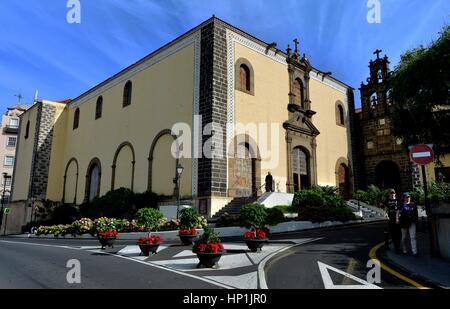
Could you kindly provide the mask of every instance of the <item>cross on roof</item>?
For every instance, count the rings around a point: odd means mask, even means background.
[[[299,43],[298,39],[294,39],[293,41],[295,45],[295,49],[297,52]]]
[[[382,50],[377,49],[377,50],[373,53],[377,55],[377,59],[380,59],[379,56],[382,51]]]

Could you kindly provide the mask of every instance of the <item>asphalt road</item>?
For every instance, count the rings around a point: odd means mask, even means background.
[[[30,288],[61,289],[70,288],[83,289],[146,289],[150,288],[165,289],[184,289],[188,286],[193,289],[217,289],[218,287],[205,282],[178,274],[114,256],[77,249],[76,246],[97,245],[99,241],[41,240],[19,240],[2,238],[0,242],[0,289]],[[67,262],[72,259],[80,260],[81,267],[81,283],[70,284],[66,281],[67,274],[71,268],[66,268]],[[74,248],[54,247],[60,245],[70,245]]]
[[[295,247],[279,255],[270,261],[266,268],[266,277],[269,289],[325,289],[324,279],[319,267],[319,262],[354,276],[364,281],[368,281],[367,275],[370,269],[367,265],[371,248],[383,241],[383,223],[379,223],[346,228],[339,228],[331,230],[321,230],[302,233],[303,237],[325,237],[318,241]],[[414,287],[381,269],[381,283],[373,283],[384,289],[414,288]],[[356,282],[350,277],[332,270],[328,270],[333,285],[343,288],[350,285],[362,285]]]
[[[173,271],[138,261],[103,253],[99,250],[87,250],[83,247],[98,248],[98,240],[74,239],[25,239],[5,237],[0,239],[0,289],[30,288],[107,289],[196,289],[216,289],[221,288],[217,284],[182,271]],[[271,240],[317,238],[321,239],[286,250],[268,261],[265,268],[265,277],[269,289],[324,289],[326,280],[319,268],[319,262],[328,267],[332,267],[362,280],[367,280],[369,250],[382,241],[384,224],[365,225],[309,231],[272,236]],[[409,284],[381,270],[381,283],[376,285],[383,288],[413,288]],[[81,283],[69,284],[66,278],[70,269],[66,265],[72,258],[81,262]],[[333,285],[344,286],[360,284],[347,276],[333,271],[327,271]],[[117,241],[115,249],[109,248],[105,253],[113,253],[118,251],[117,247],[124,247],[128,245],[135,245],[135,241]],[[228,271],[227,276],[238,276],[249,272],[248,266]],[[215,275],[219,275],[222,271],[215,271]],[[254,265],[251,271],[257,270]],[[200,271],[195,275],[203,275]]]

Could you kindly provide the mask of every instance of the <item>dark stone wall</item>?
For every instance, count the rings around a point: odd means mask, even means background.
[[[38,109],[35,138],[33,161],[32,166],[31,183],[29,195],[39,200],[45,199],[47,190],[50,159],[52,146],[53,132],[53,125],[56,112],[56,107],[46,104],[41,103]]]
[[[200,81],[200,114],[202,115],[203,127],[210,123],[221,126],[221,130],[215,130],[212,139],[214,148],[223,155],[211,158],[199,158],[198,185],[198,197],[213,196],[218,196],[225,197],[227,194],[227,173],[226,150],[227,99],[227,89],[228,85],[227,70],[227,54],[226,33],[224,25],[218,20],[214,19],[210,23],[204,26],[201,31],[201,58]],[[212,136],[203,136],[202,139],[203,146]]]

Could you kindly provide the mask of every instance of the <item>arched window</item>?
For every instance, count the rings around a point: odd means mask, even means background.
[[[125,107],[129,105],[131,105],[132,93],[132,83],[133,82],[129,81],[125,84],[123,94],[123,107]]]
[[[377,93],[373,93],[370,98],[370,100],[369,105],[371,109],[375,109],[377,104],[378,104],[378,98]]]
[[[239,58],[235,64],[235,89],[244,92],[251,95],[254,95],[254,76],[255,76],[253,68],[251,64],[247,59],[243,58]]]
[[[301,81],[298,77],[297,79],[295,79],[293,86],[293,92],[295,96],[294,101],[294,103],[299,105],[303,108],[304,108],[303,99],[303,86]]]
[[[392,95],[392,91],[393,93],[392,89],[389,89],[386,94],[386,98],[387,104],[388,106],[392,106],[393,102]]]
[[[77,108],[74,114],[73,127],[74,130],[78,128],[79,126],[80,111],[79,108]]]
[[[25,137],[23,138],[28,139],[29,136],[30,122],[28,119],[26,126]]]
[[[95,119],[98,119],[102,117],[102,110],[103,102],[103,98],[104,97],[100,96],[97,101],[96,106],[95,115]]]
[[[240,85],[241,89],[245,89],[246,91],[250,91],[250,71],[247,65],[243,64],[241,64],[240,69]]]
[[[343,106],[341,104],[337,104],[336,115],[336,120],[338,125],[345,126],[345,115]]]

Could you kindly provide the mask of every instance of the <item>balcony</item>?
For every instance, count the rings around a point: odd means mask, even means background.
[[[19,130],[19,126],[17,125],[6,125],[3,129],[3,133],[10,134],[18,134]]]

